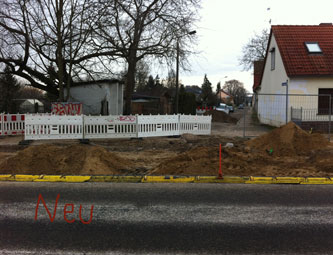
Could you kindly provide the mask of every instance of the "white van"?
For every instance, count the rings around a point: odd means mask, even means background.
[[[218,111],[222,111],[226,113],[227,114],[229,114],[230,111],[228,106],[226,104],[222,103],[220,103],[220,105],[216,107],[217,112]]]

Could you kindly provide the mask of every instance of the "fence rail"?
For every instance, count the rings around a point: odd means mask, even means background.
[[[189,133],[199,135],[209,135],[211,132],[211,116],[183,115],[146,115],[124,116],[90,116],[78,115],[74,116],[58,115],[26,115],[25,128],[25,140],[31,140],[54,139],[97,139],[120,138],[146,137],[167,136],[176,136],[185,133]]]
[[[137,137],[137,116],[83,116],[84,138],[88,139],[109,138],[130,138]]]
[[[330,113],[325,109],[315,109],[297,108],[293,108],[292,106],[291,111],[291,118],[292,120],[305,121],[330,121]]]
[[[56,139],[83,139],[82,116],[74,116],[46,115],[26,115],[25,126],[25,139],[28,140]]]
[[[179,115],[139,115],[138,118],[138,137],[146,137],[167,136],[175,136],[180,134],[179,129]]]
[[[194,116],[184,115],[180,115],[180,134],[188,133],[202,135],[209,135],[211,132],[211,125],[212,117],[210,116],[200,116],[198,115]]]

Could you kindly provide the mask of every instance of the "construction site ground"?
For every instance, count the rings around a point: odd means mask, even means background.
[[[1,137],[0,142],[0,174],[24,174],[111,175],[115,174],[124,175],[217,175],[219,168],[219,145],[222,144],[222,166],[223,174],[237,176],[286,176],[319,177],[333,176],[333,143],[328,142],[327,138],[318,133],[310,134],[302,130],[293,123],[274,129],[258,126],[258,138],[242,138],[242,129],[239,121],[234,123],[222,123],[214,122],[212,126],[212,136],[200,136],[185,134],[180,137],[173,137],[134,139],[124,139],[90,140],[90,144],[82,144],[77,140],[54,140],[34,141],[28,145],[19,145],[19,142],[25,138],[21,136]],[[225,147],[227,143],[232,143],[233,147],[229,148]],[[235,113],[237,120],[242,118]]]

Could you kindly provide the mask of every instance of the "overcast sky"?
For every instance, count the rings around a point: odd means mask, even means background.
[[[224,84],[225,80],[236,79],[244,83],[245,87],[252,92],[253,78],[251,71],[243,72],[238,60],[242,53],[242,47],[256,32],[259,33],[265,28],[270,28],[269,19],[272,25],[317,25],[321,23],[333,22],[333,0],[317,0],[313,1],[307,0],[233,0],[229,1],[223,0],[203,0],[202,8],[200,12],[201,16],[201,22],[197,24],[197,35],[199,38],[199,44],[197,50],[202,53],[195,57],[191,58],[192,70],[190,73],[180,72],[180,80],[186,85],[202,85],[203,79],[205,72],[215,88],[218,81]]]

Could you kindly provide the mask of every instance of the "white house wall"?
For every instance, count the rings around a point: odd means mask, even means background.
[[[123,87],[122,85],[118,83],[119,84],[113,84],[115,85],[111,87],[111,91],[112,99],[110,103],[109,104],[109,111],[110,115],[119,115],[123,113]],[[115,96],[116,94],[117,98]]]
[[[118,83],[109,84],[107,83],[101,83],[95,84],[83,85],[71,88],[70,92],[71,98],[70,96],[70,101],[75,102],[81,102],[83,105],[83,114],[87,115],[91,114],[92,115],[100,115],[101,113],[102,101],[105,100],[108,102],[108,109],[110,115],[121,115],[123,112],[123,99],[122,95],[123,85]],[[119,98],[120,94],[122,96]]]
[[[286,118],[285,104],[286,104],[286,96],[275,96],[259,95],[262,94],[285,94],[286,88],[280,85],[288,79],[278,47],[273,33],[268,50],[269,49],[275,48],[275,69],[271,71],[271,53],[268,51],[268,56],[267,56],[263,75],[261,84],[261,88],[258,94],[258,117],[261,123],[276,126],[280,126],[285,124]]]
[[[326,88],[333,89],[333,77],[309,77],[307,78],[293,78],[290,80],[289,91],[290,94],[296,94],[299,96],[289,96],[289,103],[290,107],[297,108],[302,108],[305,114],[307,114],[309,119],[311,114],[311,119],[307,120],[315,120],[322,121],[330,119],[328,115],[324,115],[318,116],[316,115],[318,108],[318,99],[319,89],[324,89]],[[307,96],[300,96],[305,95]]]

